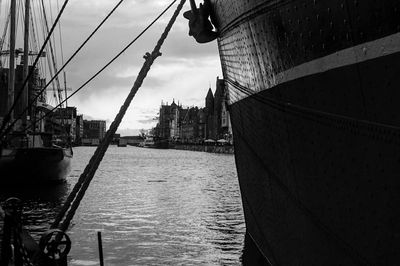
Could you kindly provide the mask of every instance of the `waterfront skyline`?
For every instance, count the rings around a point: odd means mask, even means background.
[[[118,131],[124,135],[136,133],[138,129],[155,127],[155,118],[162,100],[167,101],[173,98],[189,105],[204,105],[204,97],[210,85],[214,88],[216,77],[221,75],[220,65],[216,42],[198,45],[193,38],[188,35],[188,22],[183,17],[181,12],[161,50],[162,56],[156,59],[148,75],[133,101],[120,126]],[[69,94],[77,89],[127,45],[132,40],[172,2],[172,0],[158,0],[152,1],[131,0],[123,2],[107,21],[64,70],[66,70],[68,87],[72,89]],[[143,56],[146,52],[151,52],[176,8],[176,4],[118,59],[103,72],[69,100],[67,105],[77,107],[80,114],[89,119],[97,119],[106,120],[109,126],[129,92],[144,61]],[[53,41],[57,43],[54,48],[58,47],[57,53],[58,69],[70,57],[87,37],[120,0],[93,0],[81,1],[71,0],[67,5],[61,19],[63,54],[63,61],[61,57],[58,31],[55,32]],[[62,5],[63,1],[53,1],[44,2],[47,7],[52,6],[52,12],[46,11],[50,26],[57,13],[57,7]],[[1,6],[0,25],[6,25],[9,1],[4,1]],[[22,16],[17,30],[17,48],[23,47],[22,40]],[[31,1],[31,7],[36,10],[40,9],[39,3]],[[190,9],[190,4],[186,3],[182,11]],[[22,7],[18,4],[17,8],[22,12]],[[46,80],[50,79],[49,72]],[[38,27],[37,31],[44,30]],[[54,106],[55,102],[49,102]]]
[[[209,83],[214,89],[216,76],[221,76],[220,65],[217,49],[216,42],[199,45],[188,34],[187,20],[180,14],[167,39],[161,50],[163,55],[156,60],[141,88],[135,97],[119,128],[119,132],[124,135],[134,134],[139,128],[151,128],[157,123],[154,119],[160,106],[161,100],[167,101],[174,97],[188,105],[204,105],[204,97],[209,87]],[[114,118],[130,89],[144,61],[142,57],[147,52],[151,52],[176,6],[175,5],[140,39],[120,58],[81,92],[71,99],[70,104],[76,106],[81,113],[91,118],[106,120],[108,126]],[[117,53],[157,16],[171,1],[167,0],[155,1],[128,1],[123,3],[103,27],[87,45],[67,69],[68,85],[74,89],[78,87]],[[68,4],[62,19],[64,46],[64,57],[67,58],[115,5],[119,1],[91,0],[89,1],[72,1]],[[184,10],[191,8],[186,3]]]

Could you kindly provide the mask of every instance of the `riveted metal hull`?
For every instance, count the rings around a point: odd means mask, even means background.
[[[397,249],[400,244],[400,180],[398,176],[400,172],[400,74],[400,3],[396,1],[242,1],[212,0],[214,23],[221,34],[218,41],[224,78],[229,92],[231,118],[234,136],[236,162],[245,213],[247,230],[255,244],[272,265],[392,265],[400,259]]]

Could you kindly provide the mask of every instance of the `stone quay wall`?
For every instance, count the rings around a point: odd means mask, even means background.
[[[234,154],[234,147],[230,145],[219,146],[211,145],[201,145],[183,144],[175,144],[173,148],[172,146],[173,149],[182,150],[199,151],[204,152],[215,153]]]

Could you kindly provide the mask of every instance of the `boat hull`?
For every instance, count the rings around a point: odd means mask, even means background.
[[[231,105],[232,122],[234,137],[236,162],[245,214],[247,230],[263,254],[275,265],[353,265],[358,264],[387,265],[400,258],[397,248],[400,244],[400,212],[397,207],[400,203],[400,180],[398,176],[400,169],[400,134],[399,130],[333,116],[316,113],[298,112],[284,105],[278,107],[260,102],[257,97],[266,97],[268,90]]]
[[[385,1],[267,1],[257,0],[247,1],[211,0],[213,7],[213,19],[220,35],[218,42],[225,83],[229,93],[230,111],[234,140],[236,161],[248,235],[262,255],[273,265],[394,265],[400,258],[397,248],[400,244],[400,212],[397,207],[400,203],[400,180],[398,176],[400,169],[400,90],[400,76],[397,71],[400,67],[400,2],[391,0]]]
[[[0,184],[15,184],[19,185],[32,184],[41,184],[60,183],[64,181],[71,169],[72,152],[70,149],[56,148],[21,148],[15,150],[13,153],[0,157],[0,169],[1,173]]]

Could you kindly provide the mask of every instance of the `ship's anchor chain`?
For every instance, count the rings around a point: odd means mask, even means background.
[[[71,241],[68,235],[64,232],[58,229],[52,229],[44,233],[40,240],[39,245],[40,249],[45,256],[53,261],[57,261],[65,259],[71,248]]]

